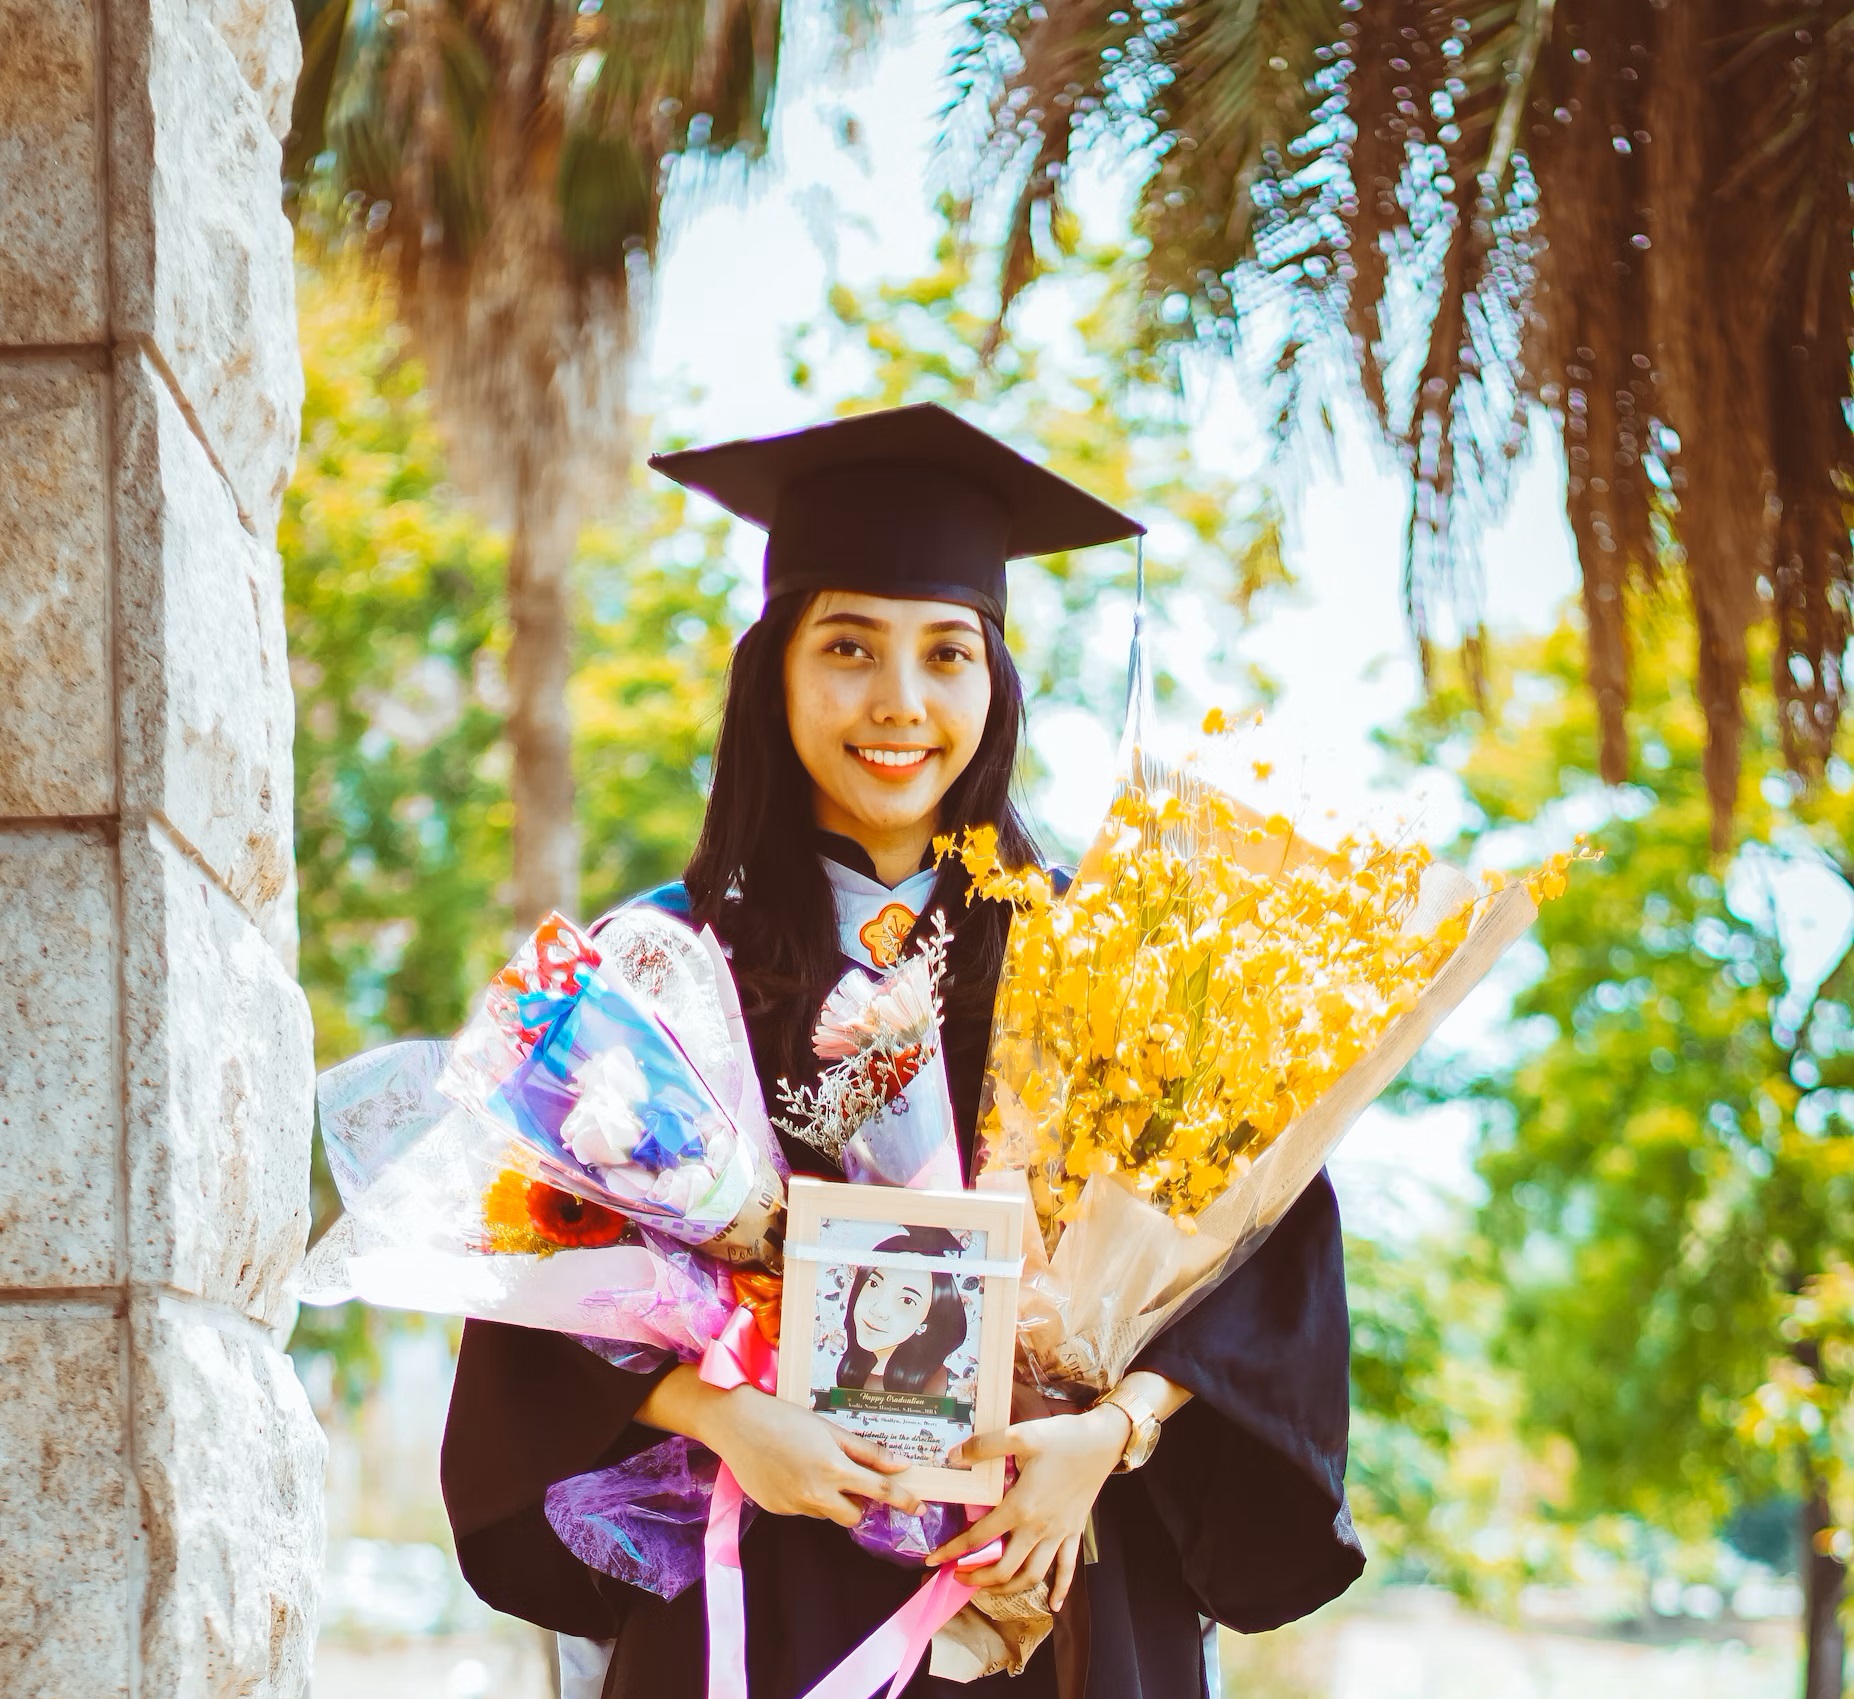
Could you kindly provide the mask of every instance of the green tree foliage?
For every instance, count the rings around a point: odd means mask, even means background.
[[[1791,1459],[1799,1492],[1819,1484],[1832,1520],[1819,1543],[1820,1549],[1845,1564],[1854,1559],[1854,1265],[1842,1262],[1811,1278],[1787,1304],[1782,1328],[1790,1348],[1771,1362],[1768,1380],[1740,1411],[1740,1429],[1751,1443]]]
[[[302,274],[300,312],[307,383],[302,452],[280,533],[298,714],[296,757],[302,967],[324,1064],[392,1036],[450,1031],[510,944],[508,763],[503,663],[509,642],[502,585],[507,541],[476,519],[451,486],[421,379],[380,287],[340,267]],[[588,914],[679,871],[701,816],[704,773],[733,626],[723,526],[689,527],[683,493],[658,481],[634,500],[624,522],[584,531],[576,562],[577,651],[571,684]]]
[[[1596,1556],[1627,1560],[1641,1543],[1621,1517],[1572,1520],[1561,1514],[1569,1495],[1573,1452],[1559,1437],[1523,1433],[1524,1378],[1494,1356],[1504,1291],[1463,1249],[1466,1224],[1451,1212],[1445,1223],[1414,1242],[1383,1242],[1347,1234],[1346,1259],[1351,1321],[1352,1426],[1346,1488],[1373,1564],[1390,1579],[1444,1585],[1479,1608],[1510,1612],[1529,1583],[1563,1583]]]
[[[306,379],[302,448],[279,532],[297,716],[295,756],[301,974],[314,1014],[319,1061],[325,1065],[389,1034],[441,1031],[461,1013],[473,971],[499,943],[508,919],[497,910],[509,835],[505,790],[489,775],[503,717],[494,677],[505,640],[501,612],[502,546],[453,497],[416,362],[408,358],[377,293],[350,275],[304,271],[299,280],[299,315]]]
[[[449,1033],[511,944],[509,753],[506,738],[506,538],[484,526],[451,485],[422,377],[382,286],[334,261],[299,275],[299,314],[306,378],[302,449],[279,533],[297,714],[295,758],[301,964],[322,1066],[397,1036]],[[632,500],[623,521],[586,529],[576,555],[574,668],[570,680],[587,914],[679,873],[697,827],[725,660],[733,635],[724,525],[690,526],[682,492],[660,482]],[[295,1341],[300,1352],[331,1351],[349,1398],[371,1384],[381,1321],[349,1307],[304,1313]],[[316,1227],[331,1219],[337,1202],[317,1151]]]
[[[1401,745],[1417,758],[1449,757],[1459,773],[1483,854],[1511,851],[1539,828],[1562,837],[1578,815],[1607,814],[1592,836],[1604,853],[1537,922],[1538,974],[1514,1002],[1516,1061],[1430,1083],[1479,1103],[1485,1123],[1478,1168],[1489,1195],[1479,1218],[1491,1274],[1504,1286],[1498,1352],[1523,1378],[1526,1429],[1570,1441],[1576,1460],[1564,1509],[1578,1518],[1618,1509],[1688,1534],[1716,1527],[1733,1509],[1815,1476],[1799,1447],[1774,1444],[1739,1415],[1788,1346],[1784,1330],[1795,1298],[1854,1244],[1854,974],[1846,958],[1816,984],[1788,978],[1783,913],[1801,878],[1849,880],[1845,849],[1854,826],[1854,771],[1835,759],[1821,788],[1806,793],[1784,774],[1775,730],[1753,725],[1737,810],[1749,841],[1729,865],[1712,859],[1710,807],[1702,763],[1708,717],[1678,665],[1686,621],[1667,606],[1645,605],[1631,615],[1639,691],[1631,729],[1637,764],[1618,801],[1599,792],[1597,711],[1580,685],[1584,643],[1570,626],[1509,652],[1498,717],[1478,718],[1460,695],[1438,698]]]
[[[1803,1502],[1804,1570],[1807,1582],[1806,1630],[1810,1647],[1810,1699],[1820,1692],[1834,1699],[1844,1660],[1845,1625],[1835,1619],[1838,1603],[1845,1616],[1849,1607],[1842,1598],[1847,1570],[1854,1557],[1854,1266],[1841,1261],[1809,1279],[1784,1307],[1783,1332],[1790,1349],[1770,1363],[1770,1378],[1740,1410],[1740,1436],[1783,1460],[1790,1483]]]

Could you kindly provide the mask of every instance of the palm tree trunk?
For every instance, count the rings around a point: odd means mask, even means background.
[[[517,934],[526,934],[551,908],[572,915],[578,901],[578,840],[571,755],[571,730],[566,695],[571,656],[570,567],[574,535],[554,504],[543,495],[544,480],[525,470],[518,472],[508,571],[508,592],[512,631],[508,662],[509,711],[508,730],[512,756],[513,848],[513,905]]]
[[[1823,1538],[1834,1527],[1822,1483],[1813,1480],[1802,1511],[1805,1640],[1806,1658],[1803,1699],[1844,1699],[1845,1636],[1838,1614],[1846,1582],[1847,1567],[1827,1550]]]

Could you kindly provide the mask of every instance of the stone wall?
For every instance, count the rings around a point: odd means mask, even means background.
[[[285,1282],[305,1235],[312,1070],[308,1010],[292,976],[291,709],[274,533],[296,443],[300,397],[288,229],[279,209],[279,149],[298,61],[289,0],[0,0],[0,1690],[8,1699],[295,1694],[305,1689],[320,1555],[321,1439],[280,1345],[289,1320]]]

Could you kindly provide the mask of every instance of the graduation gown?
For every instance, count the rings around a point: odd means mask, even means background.
[[[906,1699],[1185,1699],[1207,1692],[1201,1618],[1256,1632],[1298,1618],[1345,1590],[1365,1563],[1343,1492],[1348,1422],[1348,1324],[1337,1200],[1322,1174],[1246,1264],[1150,1345],[1135,1366],[1157,1371],[1195,1395],[1171,1419],[1145,1468],[1107,1479],[1094,1509],[1099,1561],[1085,1567],[1057,1628],[1021,1673],[960,1685],[917,1673]],[[560,1334],[472,1320],[466,1323],[442,1450],[441,1479],[461,1569],[475,1592],[494,1608],[566,1634],[616,1642],[604,1699],[702,1699],[705,1687],[705,1608],[700,1583],[668,1602],[583,1566],[557,1539],[543,1513],[544,1492],[552,1482],[613,1464],[665,1437],[635,1418],[657,1376],[620,1371]],[[758,1514],[741,1542],[752,1699],[796,1699],[915,1591],[922,1575],[863,1553],[834,1522]],[[989,1032],[986,1018],[949,1019],[943,1036],[951,1091],[967,1162]],[[786,1140],[794,1171],[839,1177],[810,1147]],[[841,864],[867,858],[833,841],[841,915],[847,907]],[[647,898],[668,910],[687,905],[678,886]],[[882,892],[867,864],[850,869]]]

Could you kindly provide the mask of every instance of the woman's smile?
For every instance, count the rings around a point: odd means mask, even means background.
[[[879,776],[895,775],[910,776],[919,770],[932,757],[939,753],[937,748],[930,746],[899,747],[891,745],[859,745],[851,744],[846,746],[850,753],[875,770]]]

